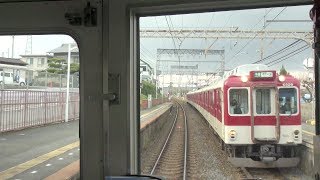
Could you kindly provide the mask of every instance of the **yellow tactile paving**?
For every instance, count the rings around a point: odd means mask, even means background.
[[[79,146],[80,142],[78,141],[75,142],[70,144],[69,144],[58,149],[52,151],[48,153],[35,158],[26,162],[20,164],[16,166],[10,168],[1,172],[0,173],[0,179],[8,179],[25,171],[31,168],[48,160],[52,158],[62,154],[70,150]]]
[[[44,179],[44,180],[48,180],[71,179],[79,173],[80,169],[80,160],[78,160],[74,162],[65,167],[53,174]]]

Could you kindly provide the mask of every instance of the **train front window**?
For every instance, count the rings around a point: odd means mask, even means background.
[[[140,85],[141,91],[137,92],[140,102],[140,112],[139,116],[140,130],[139,138],[140,146],[140,164],[141,174],[158,175],[170,179],[183,179],[183,172],[182,167],[186,167],[187,179],[240,179],[241,177],[229,177],[237,167],[245,167],[250,170],[259,167],[275,167],[284,178],[294,177],[289,172],[297,173],[300,166],[298,160],[311,167],[312,162],[309,158],[308,147],[302,145],[302,140],[313,146],[314,126],[315,120],[314,113],[315,105],[314,65],[313,50],[311,46],[313,40],[312,23],[309,17],[310,6],[296,6],[292,7],[279,7],[260,9],[251,9],[232,11],[219,11],[215,7],[214,12],[182,14],[155,16],[139,16],[139,50],[137,58],[141,62],[136,67],[140,76]],[[283,107],[287,99],[291,101],[290,111],[280,112],[279,99],[279,88],[281,99],[280,103]],[[266,179],[275,179],[274,172],[266,173],[260,172],[255,178],[260,178],[260,174],[266,174]],[[220,155],[216,156],[215,152],[225,153],[224,159],[219,160]],[[300,156],[299,150],[302,146],[306,155]],[[181,98],[181,104],[185,109],[186,119],[179,103]],[[190,123],[186,131],[184,123]],[[220,174],[226,170],[231,170],[224,175]],[[221,142],[211,146],[210,142]],[[207,126],[211,132],[206,134]],[[300,82],[301,86],[292,86]],[[301,179],[308,179],[299,175]],[[223,170],[218,169],[223,166]]]
[[[279,110],[280,114],[293,114],[297,113],[297,106],[298,108],[297,101],[297,90],[294,88],[280,88],[279,91],[279,105],[280,109]]]
[[[271,94],[271,90],[269,89],[257,89],[256,92],[256,113],[259,114],[270,114],[271,112],[271,100],[270,96]]]
[[[229,92],[229,113],[233,115],[238,114],[247,114],[248,112],[248,90],[246,89],[231,89]]]

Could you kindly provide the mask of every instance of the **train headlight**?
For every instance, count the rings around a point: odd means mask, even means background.
[[[282,82],[286,81],[285,80],[285,76],[281,75],[279,77],[279,81]]]
[[[294,133],[294,138],[297,139],[300,137],[298,136],[300,132],[299,130],[295,130]]]
[[[241,81],[243,82],[247,82],[248,81],[248,77],[246,76],[241,76]]]
[[[231,130],[229,133],[229,136],[231,140],[235,140],[236,138],[237,133],[236,132],[235,130]]]

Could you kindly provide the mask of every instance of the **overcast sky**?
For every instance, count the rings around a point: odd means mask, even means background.
[[[249,10],[229,11],[167,16],[170,28],[176,29],[191,28],[197,28],[202,29],[239,27],[239,29],[254,30],[262,30],[264,23],[263,17],[266,15],[265,19],[270,20],[274,19],[279,20],[310,20],[309,15],[310,6],[298,6],[294,7],[286,7]],[[226,69],[231,69],[241,64],[250,63],[259,60],[260,56],[261,43],[260,39],[255,38],[253,39],[218,39],[210,49],[224,49],[225,53]],[[32,48],[33,54],[43,54],[59,46],[63,43],[70,43],[75,41],[67,35],[37,35],[32,37]],[[159,39],[145,38],[141,40],[141,58],[149,62],[154,66],[157,56],[156,52],[157,48],[175,48],[172,39]],[[290,70],[303,70],[302,60],[313,56],[311,47],[304,51],[294,56],[271,67],[276,69],[283,64]],[[287,23],[277,23],[265,23],[266,27],[265,29],[286,30],[312,31],[312,22]],[[168,29],[168,25],[165,16],[159,16],[157,17],[145,17],[140,20],[141,28]],[[295,41],[296,40],[275,40],[265,39],[263,42],[264,50],[264,57],[268,56]],[[181,43],[181,48],[192,49],[203,49],[209,46],[215,39],[186,39]],[[25,54],[27,42],[27,36],[15,36],[14,58],[19,58],[19,55]],[[0,36],[0,56],[8,57],[8,51],[11,58],[12,36]],[[305,45],[304,41],[294,46],[263,63],[267,63],[287,54],[291,54],[301,47]],[[217,63],[196,63],[201,67],[201,71],[210,72],[214,71],[221,66]],[[216,60],[220,58],[219,56],[193,57],[181,57],[182,60]],[[164,59],[173,59],[177,60],[177,57],[162,57]],[[169,66],[169,64],[163,64],[163,66]],[[179,41],[175,39],[177,45]]]
[[[202,29],[238,27],[243,30],[261,30],[265,29],[270,30],[304,31],[311,32],[313,26],[312,22],[303,22],[295,23],[282,22],[264,23],[264,20],[310,20],[309,15],[309,11],[312,6],[298,6],[294,7],[286,7],[246,10],[203,13],[170,16],[147,17],[141,18],[141,28],[146,29],[168,29],[168,23],[171,29],[196,28]],[[213,45],[211,49],[224,49],[225,53],[226,69],[230,69],[242,64],[252,63],[260,59],[261,39],[253,38],[255,39],[218,39]],[[154,64],[156,57],[156,52],[157,48],[175,48],[172,39],[159,39],[143,38],[141,41],[141,58]],[[304,71],[302,61],[309,57],[313,57],[312,49],[309,48],[304,51],[288,59],[275,64],[270,68],[277,69],[284,64],[288,70],[295,71]],[[264,57],[268,56],[297,40],[264,39],[263,46]],[[181,49],[203,49],[209,46],[215,39],[186,39],[182,42]],[[272,62],[281,57],[296,52],[300,48],[307,44],[303,42],[299,42],[276,56],[265,61],[264,63],[268,63]],[[201,67],[200,71],[211,72],[219,68],[220,64],[216,63],[196,63]],[[181,57],[182,60],[217,60],[220,56],[192,57]],[[179,59],[176,57],[168,57],[160,56],[160,59]],[[164,62],[160,64],[165,68],[170,65]],[[188,65],[195,65],[195,63],[189,63]],[[177,45],[179,41],[175,39]],[[263,27],[265,23],[266,28]]]
[[[33,36],[32,37],[32,53],[35,54],[45,54],[49,51],[60,46],[61,46],[62,43],[71,43],[75,41],[69,36],[67,35],[35,35]],[[19,59],[20,55],[21,55],[25,54],[27,42],[27,36],[15,36],[14,39],[14,57]],[[8,51],[9,53],[9,57],[11,57],[12,43],[12,36],[0,36],[0,56],[8,57]]]

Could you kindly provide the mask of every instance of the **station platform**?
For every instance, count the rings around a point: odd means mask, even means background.
[[[313,149],[313,136],[315,136],[315,126],[304,122],[302,124],[302,132],[303,144],[308,147],[312,149]]]
[[[142,129],[155,120],[165,112],[169,109],[172,104],[173,103],[167,102],[149,109],[141,111],[140,120],[140,129]]]
[[[72,179],[79,176],[80,163],[79,156],[80,151],[79,146],[79,120],[75,120],[67,123],[61,123],[15,131],[0,134],[0,160],[0,179],[11,179],[22,180],[44,179],[48,180],[67,179]],[[151,123],[169,109],[172,103],[165,103],[160,105],[141,111],[140,121],[141,129]]]

